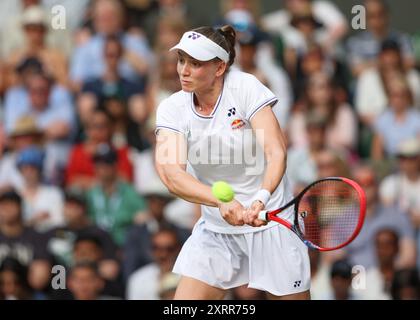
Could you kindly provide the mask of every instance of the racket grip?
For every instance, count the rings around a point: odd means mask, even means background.
[[[264,210],[260,211],[258,215],[258,219],[265,221],[268,221],[267,216],[267,210]]]

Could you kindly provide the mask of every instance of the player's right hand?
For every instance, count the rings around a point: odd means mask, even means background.
[[[229,224],[236,226],[240,226],[244,225],[243,214],[244,208],[241,203],[234,199],[232,201],[225,203],[220,203],[219,205],[219,209],[222,216]]]

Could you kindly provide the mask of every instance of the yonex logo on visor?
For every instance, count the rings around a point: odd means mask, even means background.
[[[229,60],[229,56],[228,52],[219,45],[213,41],[202,34],[196,32],[190,31],[185,33],[177,45],[170,49],[170,51],[177,49],[181,50],[185,52],[192,57],[200,61],[208,61],[213,59],[217,57],[218,58],[227,63]]]
[[[188,37],[188,38],[192,38],[192,40],[194,40],[198,39],[201,35],[193,32],[194,33],[191,33]]]

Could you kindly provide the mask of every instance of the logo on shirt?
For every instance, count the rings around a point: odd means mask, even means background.
[[[231,126],[233,130],[236,130],[241,128],[245,126],[245,122],[244,121],[240,119],[235,119],[237,120],[232,121]]]
[[[295,281],[294,284],[294,288],[300,287],[302,281],[298,280],[300,281]]]
[[[229,109],[228,110],[228,117],[232,117],[231,116],[236,114],[236,108],[231,108]]]

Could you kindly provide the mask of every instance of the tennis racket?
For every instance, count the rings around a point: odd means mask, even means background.
[[[329,177],[314,182],[305,188],[300,194],[285,205],[278,209],[270,211],[261,211],[258,218],[265,221],[275,221],[286,227],[295,233],[309,248],[321,251],[329,251],[339,249],[347,245],[356,238],[362,227],[364,220],[366,208],[366,200],[364,191],[357,183],[347,178],[339,177]],[[282,212],[293,205],[294,209],[294,222],[293,224],[277,216]]]

